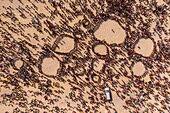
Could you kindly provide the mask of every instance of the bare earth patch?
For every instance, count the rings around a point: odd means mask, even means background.
[[[57,52],[66,53],[70,52],[73,48],[74,50],[74,39],[67,37],[63,37],[65,38],[61,39],[57,46],[59,47],[56,47],[55,51]]]
[[[144,56],[149,57],[152,53],[154,48],[154,44],[152,40],[150,39],[140,39],[139,42],[138,41],[135,47],[135,52]]]
[[[94,51],[99,54],[102,55],[107,55],[107,49],[105,45],[97,45],[94,47]]]
[[[137,62],[133,67],[133,73],[138,76],[142,76],[145,72],[145,67],[143,63],[141,62]]]
[[[98,29],[94,34],[96,38],[100,40],[104,40],[109,44],[117,43],[118,44],[122,43],[125,39],[126,35],[125,31],[124,31],[118,23],[113,20],[107,20],[107,21],[102,23]]]
[[[53,58],[55,59],[51,58],[45,58],[44,60],[43,58],[42,66],[42,70],[44,74],[51,75],[56,75],[57,71],[58,70],[60,66],[60,63],[57,59]]]
[[[15,65],[17,69],[20,69],[23,65],[24,64],[22,60],[17,60],[16,62],[15,60]]]

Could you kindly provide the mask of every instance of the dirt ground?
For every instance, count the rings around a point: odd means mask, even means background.
[[[110,2],[110,0],[29,0],[0,0],[0,85],[0,113],[110,113],[142,113],[146,112],[161,113],[166,113],[170,112],[169,100],[170,86],[169,82],[170,78],[170,49],[170,17],[169,19],[170,10],[161,7],[169,8],[170,2],[162,0],[155,0],[157,4],[145,1],[140,2],[136,0],[132,3],[130,1],[121,1]],[[112,101],[107,101],[104,88],[110,87],[112,97]],[[155,95],[159,95],[159,100],[155,99]],[[127,104],[128,99],[132,104]],[[154,8],[159,6],[159,9]]]

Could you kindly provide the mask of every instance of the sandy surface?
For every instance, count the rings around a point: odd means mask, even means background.
[[[95,71],[99,71],[99,73],[102,69],[105,62],[104,60],[100,60],[100,58],[97,62],[96,60],[93,65],[95,67],[93,67]]]
[[[107,47],[104,45],[96,45],[94,48],[94,52],[95,52],[101,55],[107,55]]]
[[[22,60],[17,60],[16,62],[15,60],[15,65],[17,69],[20,69],[23,65],[24,64]]]
[[[134,74],[138,76],[142,76],[145,72],[146,71],[145,68],[144,64],[140,62],[136,62],[138,63],[135,63],[132,69],[133,69]]]
[[[16,0],[11,3],[7,0],[0,0],[0,53],[5,59],[1,62],[0,60],[0,107],[1,113],[9,112],[14,113],[15,109],[19,109],[18,113],[63,113],[95,113],[114,113],[115,109],[119,113],[125,113],[132,112],[137,113],[136,108],[143,113],[147,106],[150,113],[151,110],[148,104],[159,104],[155,106],[166,113],[170,112],[160,107],[163,105],[168,107],[168,103],[161,104],[161,100],[165,99],[165,95],[170,92],[169,88],[168,84],[163,77],[170,79],[169,75],[170,71],[170,61],[164,57],[169,53],[164,53],[165,49],[170,47],[165,39],[169,40],[170,18],[165,17],[162,26],[165,31],[156,31],[157,26],[162,18],[162,14],[160,17],[148,10],[148,9],[154,9],[154,5],[150,8],[143,0],[140,4],[138,0],[134,0],[137,2],[123,9],[126,6],[117,6],[122,11],[127,11],[129,7],[134,8],[133,13],[122,13],[118,14],[115,12],[109,15],[114,15],[115,20],[103,20],[98,13],[107,13],[110,6],[105,0],[103,4],[92,0],[83,1],[79,4],[74,4],[71,8],[70,4],[77,3],[79,0],[73,0],[69,1],[65,0],[61,1],[61,5],[54,7],[46,0],[41,0],[38,2],[35,0],[26,1],[22,0],[23,4]],[[133,73],[139,77],[145,73],[147,68],[147,74],[139,79],[144,81],[140,84],[145,88],[139,91],[139,84],[135,87],[134,83],[136,79]],[[106,97],[104,90],[106,86],[110,87],[112,97],[112,101],[105,101]],[[131,56],[127,54],[132,47],[125,47],[127,43],[133,45],[139,37],[140,39],[136,44],[134,50],[135,55]],[[25,74],[19,70],[13,68],[10,63],[17,57],[23,59],[23,61],[19,60],[15,61],[15,66],[19,69],[24,64]],[[146,90],[150,83],[154,84],[159,81],[162,86],[157,89],[156,84],[153,88],[154,94]],[[146,26],[141,22],[149,23],[147,29],[152,35],[147,37],[147,39],[141,38],[142,35],[147,35],[144,30]],[[84,18],[90,22],[90,26],[86,28],[81,23]],[[156,48],[157,52],[150,59],[150,55],[154,52],[154,42],[149,38],[153,38],[156,43]],[[126,104],[125,100],[135,100],[133,103],[135,107],[130,106]],[[137,102],[143,99],[147,99],[144,102],[145,106],[139,106]],[[97,45],[94,48],[95,54],[92,50],[92,46],[97,42],[106,43]],[[159,5],[168,4],[161,0],[156,0]],[[146,92],[150,98],[145,97],[141,97],[142,92]],[[153,96],[157,94],[160,96],[160,100],[156,101]],[[139,4],[146,8],[143,12],[138,6]],[[97,26],[96,18],[103,22]],[[135,52],[146,57],[134,58],[138,57]],[[161,91],[163,85],[168,87],[166,90]],[[121,44],[117,47],[111,46],[111,44]],[[148,17],[144,16],[144,12],[148,13]],[[77,12],[79,15],[72,14],[71,12]],[[130,28],[126,31],[121,27]],[[163,49],[161,44],[167,44]],[[41,65],[42,72],[39,69],[38,65]],[[137,17],[133,21],[130,17]],[[148,22],[150,17],[154,21]],[[91,80],[94,73],[97,75]],[[90,32],[94,27],[96,31]],[[39,59],[44,58],[40,64]],[[40,15],[45,15],[45,17],[40,18]],[[128,106],[127,110],[122,106]],[[155,60],[156,57],[162,60]],[[114,21],[118,19],[120,23]],[[58,107],[61,111],[56,111]],[[105,57],[108,51],[109,55]],[[67,34],[63,38],[63,34]],[[121,92],[125,89],[125,93]],[[70,35],[72,38],[66,36]],[[157,113],[158,111],[152,112]],[[44,3],[40,1],[45,1]]]
[[[136,53],[140,54],[147,57],[151,55],[153,51],[154,47],[154,44],[152,40],[150,39],[140,39],[138,43],[137,41],[137,43],[134,50],[136,51]]]
[[[125,32],[119,24],[113,20],[106,20],[108,21],[104,21],[99,27],[94,34],[96,38],[102,41],[103,40],[107,42],[109,44],[117,43],[118,44],[122,43],[125,39],[126,35]]]
[[[63,37],[63,40],[62,38],[58,44],[57,43],[58,47],[56,47],[55,51],[63,53],[69,53],[73,48],[74,50],[74,43],[75,45],[74,39],[73,39],[69,37]]]
[[[55,76],[57,74],[57,70],[58,70],[60,66],[60,62],[55,58],[44,58],[42,62],[42,70],[44,74],[51,75]]]

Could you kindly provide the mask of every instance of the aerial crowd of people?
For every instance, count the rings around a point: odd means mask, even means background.
[[[15,1],[9,0],[9,6],[0,6],[4,11],[0,12],[0,35],[0,92],[0,103],[13,108],[13,113],[39,113],[43,111],[43,113],[102,113],[105,111],[100,111],[102,107],[109,112],[113,111],[119,113],[120,111],[118,106],[128,112],[133,113],[137,113],[141,112],[152,113],[157,110],[161,113],[166,113],[170,112],[170,68],[170,37],[170,30],[167,26],[170,12],[170,2],[165,0],[162,5],[158,4],[157,0],[146,0],[137,2],[137,0],[57,0],[29,0],[26,3],[22,0],[17,0],[17,7],[14,7]],[[106,41],[100,40],[94,36],[94,32],[98,29],[103,22],[110,19],[117,22],[125,31],[127,35],[123,43],[117,44],[107,44]],[[44,58],[55,58],[59,56],[60,66],[56,75],[47,75],[42,72],[42,63]],[[57,44],[60,42],[51,41],[63,36],[68,36],[74,39],[75,43],[74,49],[68,53],[56,52]],[[142,39],[151,39],[154,44],[154,48],[150,56],[146,56],[137,53],[134,49],[139,40]],[[133,74],[133,65],[138,62],[142,62],[145,67],[145,73],[140,76]],[[93,46],[103,44],[107,47],[107,55],[100,55],[94,51]],[[112,101],[107,101],[104,91],[105,87],[109,87],[114,96]],[[94,70],[94,62],[99,62],[99,59],[105,62],[100,71]],[[16,60],[21,60],[23,64],[19,69],[15,64]],[[118,98],[122,101],[122,105],[118,105],[114,98]],[[64,100],[67,100],[64,107],[57,104]],[[39,12],[42,6],[48,14]],[[74,23],[72,22],[80,16],[83,18]],[[3,93],[4,88],[11,91]],[[55,18],[61,18],[57,24]],[[155,23],[155,25],[151,32],[152,23]],[[66,87],[70,87],[70,92],[66,94],[68,92]],[[33,39],[37,43],[31,43]],[[122,80],[123,76],[127,81]],[[144,79],[148,76],[149,80]],[[39,99],[41,96],[44,100]],[[6,113],[9,113],[7,108]]]

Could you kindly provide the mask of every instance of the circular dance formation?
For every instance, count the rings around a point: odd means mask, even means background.
[[[132,66],[133,74],[136,76],[143,76],[146,71],[145,65],[141,62],[137,62]]]
[[[97,39],[102,41],[103,40],[108,44],[110,45],[115,44],[119,44],[123,43],[126,37],[126,34],[123,28],[114,20],[109,19],[109,20],[102,22],[99,27],[95,30],[94,35]]]
[[[95,53],[99,58],[104,59],[109,57],[109,50],[106,44],[102,42],[98,41],[94,42],[94,44],[92,45],[92,49],[93,53]]]
[[[12,60],[11,64],[15,70],[19,70],[23,68],[24,68],[25,64],[25,62],[21,59],[23,58],[15,58],[17,59],[13,59],[13,62]]]
[[[73,37],[69,35],[64,34],[58,37],[57,38],[54,43],[52,47],[52,49],[55,53],[64,55],[69,54],[71,54],[74,50],[75,49],[76,49],[77,44],[76,46],[76,41]]]
[[[47,76],[51,77],[56,76],[61,67],[61,63],[60,63],[59,59],[58,59],[54,57],[44,56],[45,57],[40,57],[38,67],[40,72]]]
[[[93,73],[90,75],[93,82],[99,84],[101,83],[101,77],[95,73]]]
[[[138,39],[135,43],[135,46],[134,50],[136,53],[144,56],[147,57],[151,56],[154,50],[154,45],[153,41],[149,38],[145,39],[146,38],[142,38]]]

